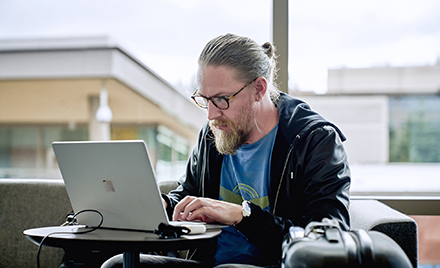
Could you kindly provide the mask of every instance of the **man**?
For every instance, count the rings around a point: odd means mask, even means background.
[[[305,226],[311,221],[321,221],[324,217],[337,219],[344,230],[349,228],[349,218],[348,214],[350,175],[347,159],[342,143],[345,138],[338,128],[310,109],[308,105],[277,90],[274,80],[276,67],[275,48],[269,43],[260,46],[248,38],[227,34],[213,39],[206,45],[199,58],[198,83],[199,87],[192,98],[202,108],[207,109],[208,122],[201,128],[198,141],[188,161],[186,173],[177,189],[164,197],[168,213],[174,220],[216,222],[231,225],[223,230],[209,254],[202,253],[203,265],[237,264],[262,266],[279,265],[281,258],[281,243],[290,226]]]

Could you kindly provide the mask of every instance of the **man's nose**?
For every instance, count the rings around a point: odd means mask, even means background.
[[[208,120],[212,120],[217,119],[222,116],[222,110],[215,106],[212,102],[213,101],[209,101],[208,104],[207,110],[208,114]]]

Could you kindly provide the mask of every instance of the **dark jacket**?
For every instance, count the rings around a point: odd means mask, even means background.
[[[269,199],[271,212],[262,211],[257,205],[251,205],[252,216],[243,219],[236,227],[242,233],[265,254],[266,264],[278,264],[281,257],[281,243],[290,226],[294,225],[304,227],[311,221],[321,221],[323,217],[338,219],[343,229],[349,229],[349,216],[348,211],[349,199],[350,174],[346,154],[342,144],[345,138],[338,128],[315,112],[304,102],[282,93],[276,105],[279,112],[279,126],[272,154]],[[198,141],[188,161],[186,173],[179,187],[168,195],[170,206],[169,213],[179,200],[188,195],[218,199],[219,195],[220,175],[223,157],[217,151],[211,139],[212,133],[206,123],[200,132]]]

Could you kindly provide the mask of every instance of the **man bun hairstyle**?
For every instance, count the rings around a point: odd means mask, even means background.
[[[265,78],[268,82],[268,88],[271,98],[275,102],[279,96],[278,88],[275,82],[277,69],[276,68],[276,49],[274,45],[269,42],[267,42],[260,46],[253,40],[247,37],[243,37],[228,33],[217,37],[208,42],[202,51],[198,59],[199,69],[209,65],[214,66],[226,66],[234,69],[239,73],[237,78],[247,82],[261,76]]]
[[[267,42],[263,44],[262,47],[265,51],[265,54],[270,58],[276,57],[275,56],[276,48],[269,42]]]

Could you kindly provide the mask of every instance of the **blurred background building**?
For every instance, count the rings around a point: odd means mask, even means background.
[[[198,131],[207,116],[188,97],[181,94],[172,86],[124,49],[105,37],[85,38],[32,39],[22,40],[5,40],[0,42],[0,177],[30,177],[61,178],[51,146],[52,141],[117,140],[129,140],[142,139],[146,142],[159,179],[178,178],[183,171],[189,152],[196,140]]]
[[[386,67],[330,69],[328,73],[328,90],[326,94],[322,95],[299,96],[308,102],[315,109],[342,128],[349,138],[345,145],[349,155],[351,164],[380,164],[400,162],[425,163],[440,163],[440,63],[430,66]]]
[[[312,109],[316,110],[340,127],[348,138],[345,145],[353,171],[357,175],[353,183],[352,192],[381,192],[385,193],[394,192],[428,193],[437,194],[440,190],[440,152],[440,63],[428,66],[353,68],[329,69],[328,74],[328,92],[322,95],[295,91],[290,93],[304,100],[311,105]],[[414,179],[421,183],[414,185]]]

